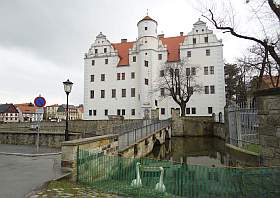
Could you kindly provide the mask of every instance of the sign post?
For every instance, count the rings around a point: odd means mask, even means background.
[[[34,105],[36,106],[35,119],[36,123],[37,121],[36,129],[37,133],[36,146],[37,154],[39,151],[39,137],[40,123],[43,119],[43,115],[44,111],[43,107],[46,105],[46,101],[45,98],[40,95],[34,99]]]

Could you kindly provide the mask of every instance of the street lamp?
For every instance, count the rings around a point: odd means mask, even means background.
[[[67,100],[66,113],[66,122],[65,137],[65,141],[68,141],[69,140],[68,127],[68,96],[71,91],[73,83],[67,79],[67,81],[63,82],[64,86],[64,90],[67,96]]]

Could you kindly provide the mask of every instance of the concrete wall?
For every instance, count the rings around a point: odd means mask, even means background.
[[[259,129],[260,143],[262,146],[262,152],[261,154],[263,158],[263,162],[265,166],[280,166],[280,88],[271,88],[273,89],[262,90],[255,93],[256,97],[256,101],[258,112],[257,119],[258,117],[259,126],[258,131]]]
[[[35,145],[37,138],[37,132],[4,132],[0,131],[0,144],[6,144],[25,145]],[[58,133],[48,132],[40,132],[39,139],[39,144],[45,146],[51,147],[55,147],[57,148],[61,146],[61,142],[63,142],[65,137],[65,133],[57,132]],[[75,139],[81,138],[81,134],[77,134],[71,133],[69,134],[70,140]]]
[[[104,152],[104,154],[116,154],[118,146],[117,135],[104,135],[106,136],[102,136],[87,138],[75,140],[64,142],[62,142],[62,153],[61,164],[63,171],[70,171],[72,174],[72,180],[76,182],[77,172],[77,154],[78,148],[81,149],[94,152]]]
[[[135,122],[137,122],[140,120],[136,120],[130,119],[132,120],[94,120],[96,121],[79,120],[69,121],[69,130],[70,132],[81,133],[90,133],[94,134],[99,135],[111,134],[113,131],[113,127],[118,126],[123,124],[127,124]],[[14,131],[19,132],[24,131],[22,132],[32,131],[31,123],[7,123],[5,124],[0,124],[0,131]],[[64,132],[65,130],[65,122],[41,122],[40,125],[40,131],[55,132]]]
[[[153,149],[153,148],[157,141],[158,141],[159,144],[163,144],[165,142],[166,138],[166,136],[170,137],[171,133],[171,128],[165,128],[167,129],[162,129],[155,133],[156,134],[151,135],[146,138],[140,140],[134,144],[128,147],[121,151],[119,151],[119,155],[123,156],[124,157],[134,157],[138,158],[139,157],[143,157],[150,153]]]

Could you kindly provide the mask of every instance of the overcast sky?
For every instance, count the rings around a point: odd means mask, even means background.
[[[188,33],[198,18],[203,18],[191,1],[187,0],[138,0],[103,0],[101,1],[93,0],[2,0],[0,2],[0,103],[20,103],[33,101],[35,97],[40,94],[46,98],[48,105],[56,103],[65,103],[66,97],[63,88],[62,82],[68,78],[74,83],[70,98],[70,104],[79,104],[83,103],[83,55],[94,41],[99,32],[103,32],[111,42],[119,42],[121,38],[126,38],[130,41],[134,40],[137,36],[137,22],[145,16],[148,8],[149,15],[158,22],[158,33],[163,33],[167,36],[177,36],[181,31]],[[241,55],[249,43],[218,32],[214,30],[218,37],[223,39],[224,47],[224,58],[228,61],[234,61],[234,58]],[[245,5],[243,0],[238,0],[241,7]]]

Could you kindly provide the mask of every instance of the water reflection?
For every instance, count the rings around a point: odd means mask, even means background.
[[[203,165],[216,167],[229,166],[237,167],[254,166],[259,166],[259,160],[257,157],[239,153],[234,152],[225,146],[225,142],[217,138],[195,137],[187,137],[183,138],[179,137],[172,137],[171,141],[168,141],[164,144],[160,146],[155,146],[152,152],[146,157],[157,159],[161,159],[170,160],[183,163],[195,165]]]

